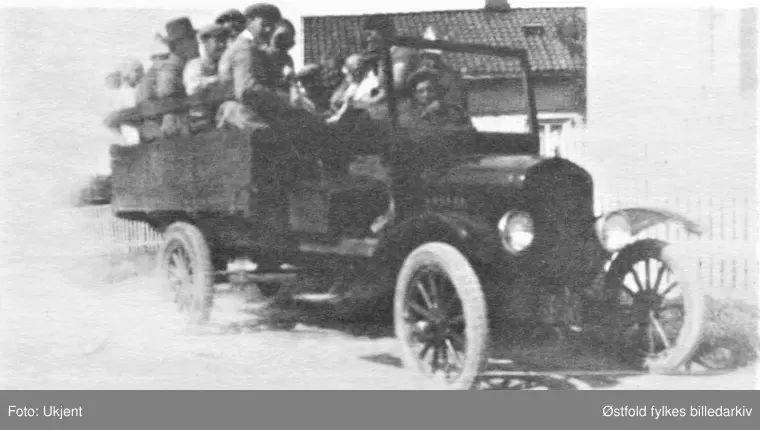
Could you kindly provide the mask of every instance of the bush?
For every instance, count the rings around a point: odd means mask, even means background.
[[[109,204],[112,196],[111,179],[110,175],[95,175],[89,180],[87,184],[80,192],[78,197],[77,206]]]
[[[714,368],[732,368],[746,366],[756,360],[760,351],[760,340],[758,334],[758,324],[760,320],[760,313],[756,305],[742,300],[727,298],[718,298],[707,296],[706,301],[705,328],[702,342],[695,356],[695,361],[707,367]]]

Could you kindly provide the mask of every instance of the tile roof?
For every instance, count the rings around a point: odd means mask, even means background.
[[[507,11],[487,11],[483,9],[401,13],[390,14],[400,35],[422,37],[428,27],[432,26],[438,35],[451,41],[463,43],[477,43],[528,49],[532,70],[540,73],[575,72],[585,69],[585,61],[576,55],[572,54],[566,45],[561,42],[556,30],[557,25],[569,17],[585,18],[585,8],[513,8]],[[346,55],[359,51],[359,32],[365,16],[359,15],[343,15],[339,16],[308,16],[303,18],[303,29],[305,37],[304,54],[305,63],[317,62],[322,55],[331,55],[337,52]],[[469,54],[446,53],[446,59],[455,68],[461,70],[468,76],[505,76],[520,72],[516,60],[495,58]],[[544,35],[526,35],[522,28],[534,25],[543,26]]]

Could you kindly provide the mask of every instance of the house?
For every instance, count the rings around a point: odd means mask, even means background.
[[[476,43],[527,49],[532,68],[537,106],[544,140],[551,140],[551,136],[566,135],[582,122],[585,111],[585,10],[581,8],[511,8],[506,0],[486,0],[484,7],[470,10],[455,10],[388,14],[393,20],[399,34],[465,43]],[[527,126],[526,107],[522,77],[516,60],[482,56],[446,53],[444,58],[452,66],[461,71],[467,81],[470,113],[478,128],[496,131],[521,131]],[[360,15],[308,16],[303,18],[304,48],[304,63],[316,62],[325,55],[348,54],[359,51],[361,27],[364,17]]]

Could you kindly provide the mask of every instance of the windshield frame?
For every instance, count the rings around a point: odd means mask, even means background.
[[[432,50],[450,52],[467,53],[517,59],[520,65],[523,81],[523,87],[525,94],[526,105],[525,107],[528,120],[528,134],[539,136],[539,127],[533,78],[527,50],[518,48],[502,47],[480,44],[467,44],[445,41],[429,40],[415,37],[401,36],[385,36],[382,48],[385,64],[391,64],[391,48],[394,46],[410,48],[418,50]],[[398,126],[398,119],[397,99],[394,89],[393,73],[385,73],[385,84],[388,96],[387,101],[391,119],[394,127]]]

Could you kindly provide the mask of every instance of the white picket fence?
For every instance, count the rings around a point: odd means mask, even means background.
[[[703,230],[702,236],[691,235],[674,223],[658,226],[643,232],[641,236],[657,238],[680,245],[688,251],[691,266],[706,287],[723,292],[735,292],[743,296],[756,294],[760,269],[758,242],[758,202],[755,196],[745,190],[729,190],[720,188],[702,189],[689,187],[688,193],[678,193],[671,188],[656,188],[645,175],[634,171],[634,177],[628,178],[623,174],[619,179],[629,179],[616,194],[606,194],[596,189],[595,202],[596,213],[627,207],[650,207],[667,209],[678,213],[698,223]],[[583,125],[574,128],[564,129],[562,133],[542,133],[541,154],[551,156],[558,147],[561,156],[586,167],[593,157],[593,150],[586,145]],[[688,184],[689,178],[684,177],[683,182]],[[663,178],[654,177],[653,183]]]
[[[698,200],[662,198],[658,205],[649,200],[644,206],[657,206],[677,211],[697,222],[707,230],[702,236],[691,235],[676,225],[661,225],[643,232],[641,236],[661,239],[681,245],[688,251],[688,265],[697,272],[697,276],[705,287],[742,295],[756,293],[760,268],[757,245],[757,222],[754,202],[749,199],[727,197],[721,200]],[[83,228],[110,252],[155,252],[159,247],[162,239],[160,234],[143,222],[121,220],[112,214],[110,206],[92,206],[70,210],[70,216],[75,215],[83,220]],[[623,207],[637,206],[636,202],[619,200],[614,197],[597,196],[596,206],[599,213]]]
[[[103,248],[112,253],[154,252],[158,250],[162,241],[162,235],[145,222],[123,220],[114,216],[110,205],[98,205],[72,209],[71,214],[77,213],[81,216],[83,227],[89,236],[101,244]]]
[[[697,277],[705,287],[727,293],[735,293],[743,297],[756,293],[760,271],[760,263],[758,251],[756,206],[750,198],[728,196],[722,199],[674,198],[647,199],[643,202],[632,199],[619,200],[613,197],[598,196],[596,201],[597,213],[627,207],[650,207],[668,209],[679,213],[698,223],[703,231],[702,235],[691,234],[674,222],[653,227],[643,232],[640,236],[661,239],[679,245],[688,259],[687,267],[697,272]]]

